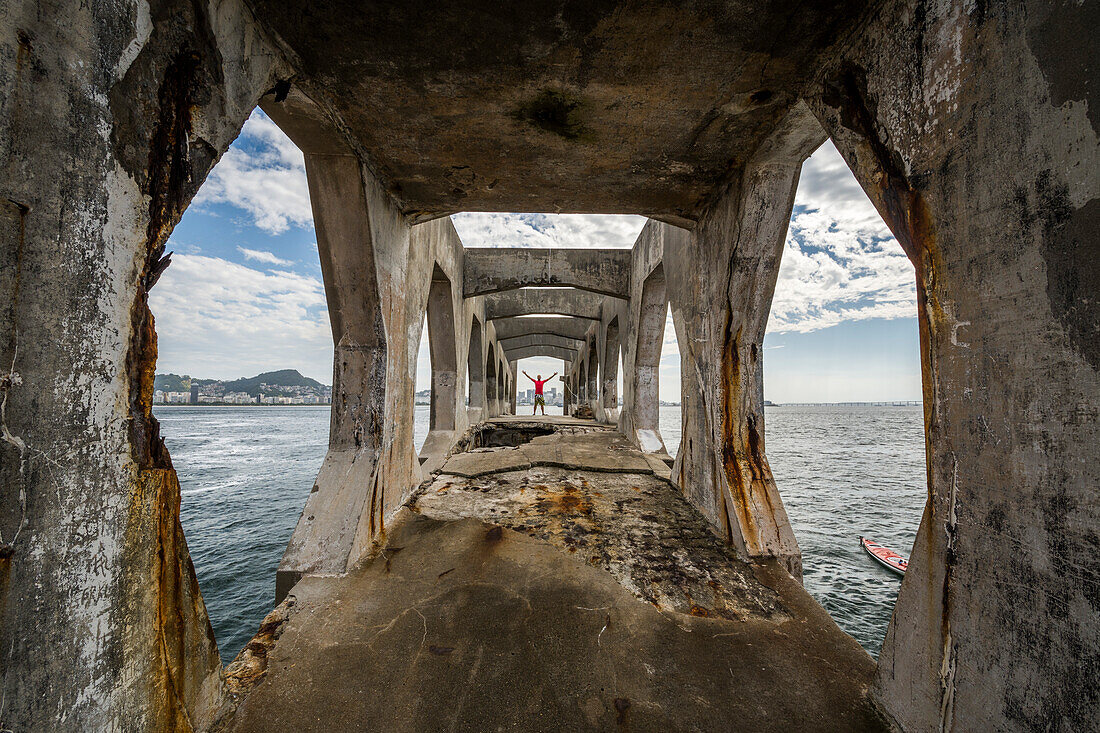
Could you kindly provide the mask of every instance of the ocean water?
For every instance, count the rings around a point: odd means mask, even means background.
[[[766,411],[766,451],[803,555],[805,586],[846,631],[877,657],[901,580],[861,552],[857,538],[861,533],[905,554],[909,553],[924,505],[925,487],[922,416],[920,407],[769,407]],[[223,660],[230,661],[254,633],[273,605],[275,572],[323,458],[327,444],[329,407],[219,407],[158,406],[156,413],[182,485],[181,520]],[[670,453],[674,454],[680,439],[680,408],[662,406],[660,427]],[[414,427],[418,446],[427,433],[428,407],[418,406]]]
[[[802,554],[804,586],[846,631],[877,659],[901,584],[901,577],[877,564],[861,549],[858,539],[861,535],[908,556],[914,542],[927,495],[922,407],[820,406],[778,406],[765,408],[765,451]],[[680,441],[680,408],[661,407],[660,426],[669,453],[674,455]]]

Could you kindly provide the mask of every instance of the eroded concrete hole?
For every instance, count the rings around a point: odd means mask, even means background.
[[[488,424],[472,432],[465,444],[458,452],[482,448],[515,447],[529,443],[536,438],[551,435],[556,432],[553,427],[531,423],[504,426],[500,425]]]

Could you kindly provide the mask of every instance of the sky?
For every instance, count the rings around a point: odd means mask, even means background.
[[[159,337],[158,372],[229,379],[290,367],[329,385],[332,377],[332,344],[302,154],[261,111],[255,110],[236,141],[218,163],[168,240],[173,262],[149,295]],[[804,164],[783,256],[764,347],[764,397],[775,402],[811,402],[920,400],[921,386],[913,268],[831,143],[826,141]],[[462,213],[451,217],[465,246],[536,247],[631,247],[646,219],[637,216]],[[679,352],[671,319],[666,324],[660,374],[661,400],[679,402]],[[431,385],[426,328],[418,358],[417,390]],[[561,361],[529,358],[518,365],[532,374],[561,371]]]

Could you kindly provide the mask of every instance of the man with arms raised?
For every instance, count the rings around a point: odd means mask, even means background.
[[[535,393],[533,415],[538,413],[537,411],[541,406],[543,415],[545,416],[544,384],[554,378],[558,374],[556,372],[545,380],[541,379],[541,373],[534,378],[524,371],[523,374],[535,384]]]

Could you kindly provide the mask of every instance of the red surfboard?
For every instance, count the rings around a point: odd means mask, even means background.
[[[862,546],[868,554],[878,562],[889,569],[899,574],[904,575],[907,569],[908,561],[905,557],[883,546],[873,542],[861,536],[859,539]]]

